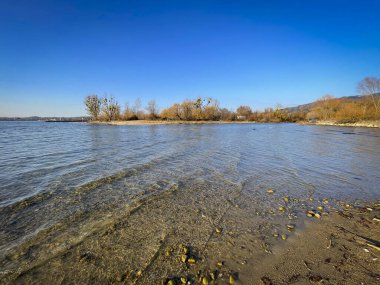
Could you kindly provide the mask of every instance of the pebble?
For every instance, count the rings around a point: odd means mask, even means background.
[[[263,276],[260,280],[260,282],[261,280],[260,285],[271,285],[273,284],[271,280],[272,279],[268,279],[270,278],[264,276],[264,278]]]
[[[284,197],[283,199],[287,204],[289,202],[289,198],[288,197]]]
[[[209,281],[207,277],[203,277],[202,280],[202,284],[204,285],[208,285],[209,283]]]
[[[271,188],[267,189],[267,191],[268,194],[273,194],[274,192],[275,191]]]
[[[287,239],[287,235],[286,234],[282,234],[281,236],[282,240],[286,240]]]
[[[165,254],[165,256],[169,257],[172,253],[172,251],[169,247],[169,249],[166,249]]]
[[[116,277],[116,281],[119,282],[123,281],[124,277],[123,275],[119,275]]]
[[[195,258],[191,257],[187,259],[187,262],[190,264],[195,264],[196,262]]]
[[[218,263],[217,261],[217,266],[222,267],[224,264],[224,262],[220,261]]]
[[[231,285],[235,285],[236,283],[237,277],[233,275],[235,275],[236,274],[231,274],[229,277],[229,284]]]
[[[212,280],[216,280],[216,276],[214,272],[212,272],[211,271],[210,276]]]
[[[181,262],[185,263],[187,260],[187,255],[183,254],[180,256],[180,258]]]
[[[290,224],[288,224],[287,227],[288,230],[290,231],[294,229],[294,225]]]

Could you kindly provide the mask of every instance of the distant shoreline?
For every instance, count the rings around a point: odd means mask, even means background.
[[[131,126],[158,125],[174,125],[215,124],[266,124],[293,123],[301,125],[331,126],[348,127],[380,128],[380,120],[365,121],[361,121],[353,123],[340,123],[333,121],[320,121],[310,122],[306,121],[290,122],[270,122],[248,121],[206,121],[202,120],[200,121],[162,120],[140,120],[118,121],[96,121],[62,120],[63,121],[56,120],[38,120],[37,122],[66,123],[68,122],[73,123],[85,123],[103,125]],[[0,120],[6,122],[12,121],[21,122],[30,121],[35,122],[31,120]]]
[[[132,120],[130,121],[92,121],[88,122],[91,124],[114,125],[129,125],[133,126],[140,125],[168,125],[189,124],[254,124],[258,122],[248,121],[181,121],[177,120],[173,121],[157,120]]]
[[[130,121],[90,121],[87,123],[94,124],[108,125],[129,126],[156,125],[175,125],[184,124],[188,125],[193,124],[256,124],[260,123],[264,124],[269,123],[282,123],[280,122],[267,122],[245,121],[183,121],[177,120],[173,121],[159,120],[132,120]],[[297,124],[304,125],[330,126],[349,127],[357,127],[376,128],[380,128],[380,121],[362,121],[354,123],[339,123],[332,121],[318,121],[314,122],[296,122]]]
[[[380,128],[380,121],[361,121],[353,123],[340,123],[333,121],[318,121],[314,122],[299,122],[299,124],[304,125],[311,125],[326,126],[330,126],[349,127],[357,127],[376,128]]]

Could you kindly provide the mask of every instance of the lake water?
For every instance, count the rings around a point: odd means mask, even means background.
[[[304,126],[293,124],[243,124],[120,126],[96,125],[80,123],[0,122],[0,260],[10,250],[33,238],[41,232],[63,223],[68,223],[73,227],[94,222],[100,217],[114,213],[136,200],[163,192],[174,186],[185,188],[202,181],[208,185],[220,185],[214,190],[216,196],[224,192],[223,185],[232,184],[247,190],[252,196],[259,195],[268,188],[293,197],[312,195],[317,200],[325,199],[371,200],[380,198],[380,129],[318,126]],[[268,203],[263,199],[262,204]]]

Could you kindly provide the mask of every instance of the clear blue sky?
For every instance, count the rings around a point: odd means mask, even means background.
[[[380,76],[380,0],[349,1],[345,0],[243,1],[234,0],[196,1],[146,1],[88,0],[84,1],[0,0],[0,116],[19,116],[40,115],[69,116],[85,114],[83,97],[94,92],[100,95],[111,94],[123,105],[140,97],[143,104],[154,98],[160,107],[166,107],[172,103],[199,96],[211,96],[219,100],[222,106],[234,108],[241,104],[247,104],[258,110],[278,104],[289,106],[310,102],[328,93],[338,96],[355,95],[357,82],[366,76]]]

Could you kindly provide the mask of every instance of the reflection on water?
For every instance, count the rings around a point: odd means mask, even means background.
[[[0,213],[2,220],[0,227],[0,250],[2,254],[43,231],[57,225],[64,220],[73,222],[70,226],[74,227],[83,222],[95,221],[106,213],[112,213],[143,197],[163,192],[186,181],[186,187],[191,188],[192,183],[217,185],[214,195],[219,195],[218,191],[224,191],[223,186],[228,184],[244,190],[253,197],[269,187],[276,189],[285,195],[297,197],[313,194],[317,198],[380,199],[380,146],[380,130],[375,129],[305,126],[290,124],[257,124],[201,125],[111,126],[70,123],[15,122],[0,122]]]

